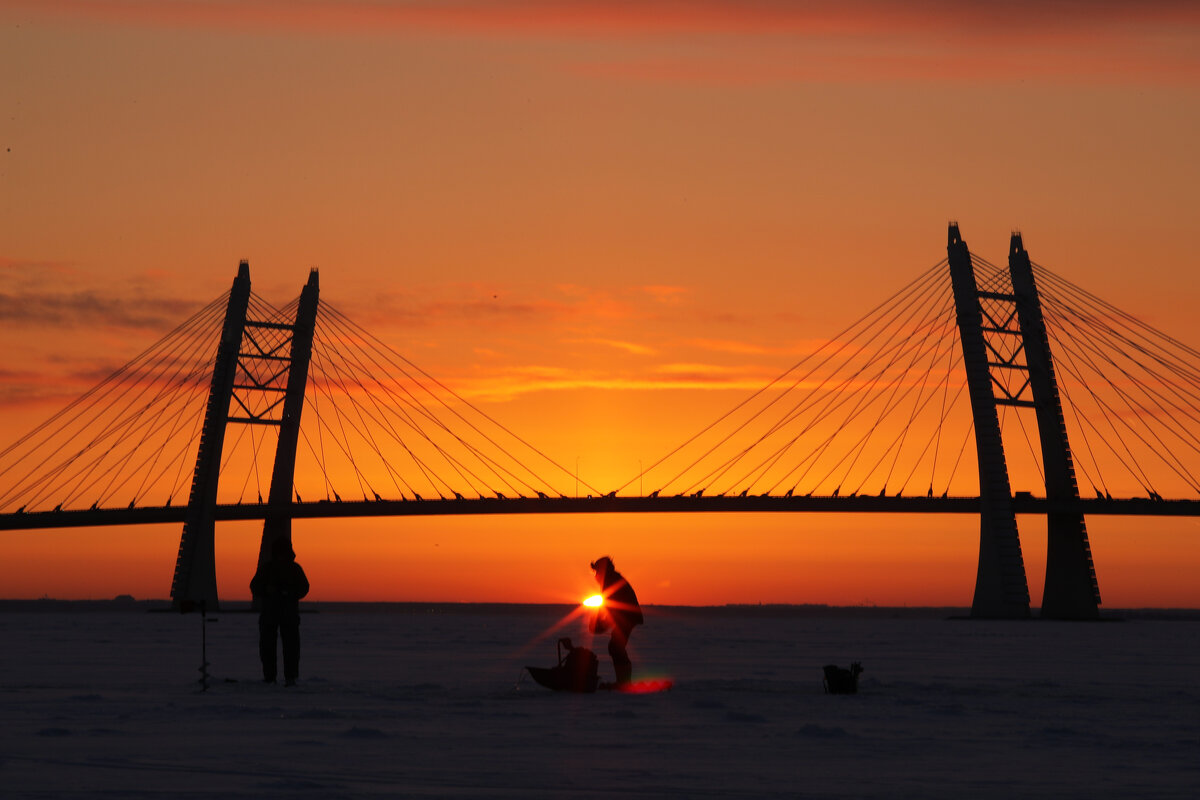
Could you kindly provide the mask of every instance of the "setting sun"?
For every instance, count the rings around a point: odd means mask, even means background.
[[[597,608],[603,605],[603,596],[598,594],[597,595],[593,595],[587,598],[583,601],[583,605],[593,608]]]

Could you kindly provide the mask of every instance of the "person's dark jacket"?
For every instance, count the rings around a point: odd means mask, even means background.
[[[251,592],[259,602],[263,613],[282,615],[298,614],[298,603],[309,591],[309,583],[303,569],[296,561],[288,559],[274,559],[261,564],[250,584]]]
[[[595,632],[603,632],[611,626],[619,629],[627,636],[634,626],[644,624],[644,617],[636,595],[631,585],[614,568],[606,571],[602,593],[604,597],[603,613],[597,615],[595,622]]]

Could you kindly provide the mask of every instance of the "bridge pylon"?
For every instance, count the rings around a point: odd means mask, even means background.
[[[981,513],[981,546],[972,617],[1029,617],[1028,593],[997,413],[998,406],[1033,409],[1037,420],[1047,501],[1078,502],[1079,494],[1046,327],[1032,265],[1019,233],[1011,235],[1009,254],[1011,293],[978,290],[970,254],[955,223],[949,226],[949,261],[974,422],[979,461]],[[1097,619],[1100,597],[1083,513],[1052,511],[1047,514],[1047,558],[1041,617],[1059,619]],[[1027,377],[1014,393],[1007,382],[993,379],[991,368],[1023,371]],[[985,330],[997,337],[1008,336],[1018,340],[1015,347],[996,348],[985,335]],[[1003,307],[999,315],[984,311],[981,300]]]
[[[218,606],[215,566],[215,513],[220,467],[230,403],[232,398],[251,290],[248,262],[242,260],[231,290],[213,371],[186,514],[171,589],[172,604],[176,609],[186,611],[204,604],[206,610],[216,610]]]
[[[279,431],[259,559],[269,558],[272,541],[282,537],[290,542],[292,495],[298,437],[319,299],[318,272],[313,269],[301,295],[294,324],[246,319],[250,293],[249,263],[242,261],[231,293],[217,354],[171,592],[173,606],[184,611],[203,606],[208,612],[218,608],[215,563],[215,528],[217,493],[226,428],[230,423],[275,426]],[[286,357],[279,354],[290,342],[290,352]]]
[[[1014,233],[1010,239],[1009,264],[1016,309],[1022,334],[1029,384],[1038,425],[1047,500],[1078,501],[1079,492],[1043,314],[1030,259],[1019,233]],[[1050,512],[1047,516],[1047,560],[1041,617],[1059,619],[1097,619],[1100,596],[1083,513],[1076,512]]]
[[[270,560],[273,544],[278,539],[291,542],[292,502],[297,446],[319,300],[318,271],[313,269],[301,294],[292,333],[287,382],[282,413],[279,422],[279,437],[275,455],[267,512],[260,544],[259,565]]]
[[[969,250],[956,223],[951,223],[948,232],[948,260],[974,425],[978,459],[981,524],[977,577],[971,612],[973,618],[1028,618],[1030,614],[1029,591],[1013,506],[1012,494],[989,365],[988,348],[984,335],[979,291]]]

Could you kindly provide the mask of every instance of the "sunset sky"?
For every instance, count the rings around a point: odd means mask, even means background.
[[[945,257],[946,222],[957,219],[973,252],[1003,264],[1010,232],[1019,229],[1034,260],[1192,346],[1200,345],[1195,237],[1200,216],[1200,8],[1190,2],[910,1],[497,2],[106,0],[0,2],[0,447],[16,439],[230,287],[240,259],[249,259],[255,292],[280,307],[297,297],[311,267],[320,268],[322,298],[594,484],[626,479]],[[979,520],[968,516],[628,516],[384,519],[296,523],[295,543],[318,600],[577,601],[593,588],[588,562],[609,553],[647,604],[777,603],[969,605],[974,582]],[[167,597],[180,533],[177,526],[0,533],[0,597]],[[1104,607],[1200,606],[1200,522],[1130,518],[1088,519]],[[219,590],[225,599],[247,599],[261,524],[218,527]],[[1019,518],[1032,599],[1040,603],[1046,534],[1039,519]]]

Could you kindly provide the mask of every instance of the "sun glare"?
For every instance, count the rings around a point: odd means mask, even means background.
[[[598,594],[587,598],[583,601],[583,605],[594,608],[600,607],[603,603],[603,596]]]

